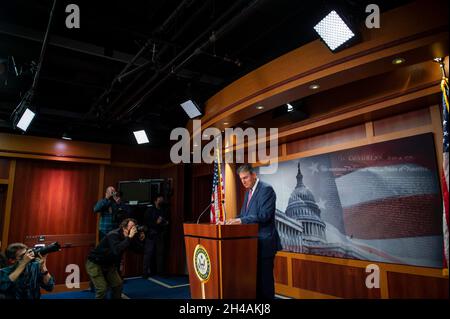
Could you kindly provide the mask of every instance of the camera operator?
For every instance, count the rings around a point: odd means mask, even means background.
[[[48,291],[52,291],[54,286],[54,278],[50,275],[46,265],[46,255],[42,256],[39,253],[36,257],[34,252],[25,245],[21,243],[14,243],[9,245],[6,251],[7,258],[14,261],[14,265],[0,269],[0,291],[5,294],[7,299],[41,299],[40,287]]]
[[[119,223],[117,219],[120,210],[123,209],[120,197],[113,186],[107,186],[105,193],[105,198],[98,201],[94,207],[94,213],[100,213],[99,234],[99,241],[101,241],[109,232],[118,227]]]
[[[91,252],[86,263],[86,268],[95,288],[96,299],[103,299],[109,287],[112,291],[112,299],[121,299],[122,284],[122,280],[117,270],[116,264],[120,261],[125,250],[130,249],[138,251],[143,249],[143,241],[145,237],[143,230],[139,230],[135,219],[127,218],[120,223],[120,227],[108,233]]]
[[[163,209],[164,199],[164,195],[158,194],[153,201],[153,205],[148,208],[144,214],[144,224],[147,228],[144,251],[143,268],[143,277],[146,278],[156,274],[156,265],[155,258],[157,246],[157,242],[161,242],[163,240],[161,235],[166,228],[168,223],[165,211]]]

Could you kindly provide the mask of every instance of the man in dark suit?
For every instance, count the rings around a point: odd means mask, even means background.
[[[257,298],[266,299],[273,299],[275,294],[273,272],[275,255],[277,251],[282,249],[278,232],[275,226],[275,216],[276,194],[271,186],[259,180],[253,168],[250,164],[246,164],[239,167],[237,172],[243,185],[247,191],[245,195],[244,204],[238,218],[227,220],[226,224],[252,224],[256,223],[259,225],[258,236],[257,282]]]
[[[150,206],[144,213],[144,221],[143,225],[147,227],[144,250],[143,269],[143,277],[146,278],[157,274],[156,268],[157,264],[155,259],[158,246],[164,245],[163,235],[166,230],[168,223],[165,210],[163,209],[164,197],[162,194],[157,194],[153,201],[154,205]],[[157,261],[161,264],[161,261]]]

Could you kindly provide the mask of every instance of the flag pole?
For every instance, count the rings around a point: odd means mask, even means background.
[[[437,57],[439,58],[434,58],[433,61],[437,63],[439,63],[441,69],[442,77],[442,78],[446,78],[445,66],[444,59],[443,57]]]
[[[443,194],[444,198],[443,211],[443,221],[444,255],[444,266],[442,271],[444,277],[449,277],[449,267],[448,256],[449,252],[448,243],[448,211],[446,211],[445,198],[446,194],[448,197],[448,176],[449,175],[445,176],[445,171],[442,178],[443,184]],[[442,77],[441,84],[441,88],[443,95],[443,113],[444,121],[447,120],[445,116],[448,115],[449,109],[448,93],[449,89],[448,79],[446,75],[444,59],[442,57],[439,57],[432,60],[439,64],[441,71]],[[443,122],[444,138],[444,149],[445,147],[445,133],[446,126]],[[446,164],[444,159],[444,170]],[[445,149],[444,152],[445,155]]]
[[[448,90],[448,79],[446,75],[445,68],[444,58],[442,57],[437,57],[439,58],[434,58],[433,61],[439,64],[441,71],[442,76],[441,87],[445,101],[445,106],[447,109],[447,113],[449,110],[449,103],[448,98],[445,92]]]
[[[224,197],[223,180],[221,168],[220,151],[218,140],[217,138],[216,140],[217,157],[218,167],[219,177],[221,200],[221,205],[223,213],[223,220],[221,221],[225,221],[226,219],[225,201]]]

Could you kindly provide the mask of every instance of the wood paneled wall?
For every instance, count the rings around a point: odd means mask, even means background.
[[[119,181],[132,180],[141,179],[160,178],[160,173],[158,169],[153,168],[135,167],[113,166],[105,166],[104,186],[105,190],[107,186],[113,186],[117,188]]]
[[[213,164],[192,164],[191,167],[191,183],[189,193],[192,199],[191,204],[192,202],[190,215],[186,216],[186,221],[196,221],[200,214],[211,201],[211,196],[213,173]],[[201,219],[200,222],[209,222],[209,214],[210,213],[206,212]]]
[[[167,270],[169,274],[184,274],[186,262],[183,232],[184,213],[188,207],[185,207],[185,196],[184,187],[185,183],[184,176],[184,165],[181,164],[162,169],[161,169],[160,174],[161,178],[169,179],[172,186],[172,194],[170,198],[170,222],[169,233],[170,241],[167,254],[168,260],[167,264],[168,268]]]
[[[111,158],[112,162],[123,163],[127,163],[131,162],[134,164],[142,164],[146,166],[153,165],[156,167],[159,165],[170,163],[170,154],[168,148],[158,148],[160,149],[146,147],[143,144],[141,148],[139,145],[112,145],[111,152]]]
[[[6,184],[0,184],[0,241],[3,236],[3,228],[5,212],[6,203],[7,193],[7,189],[8,185]],[[2,244],[0,242],[0,249],[2,248]]]
[[[84,234],[88,236],[96,233],[96,218],[91,210],[97,199],[98,182],[99,182],[97,165],[41,161],[18,159],[16,166],[15,178],[8,243],[25,242],[28,235]],[[82,280],[87,280],[84,264],[88,253],[94,242],[90,246],[67,248],[61,252],[50,255],[48,259],[49,268],[55,276],[57,283],[63,283],[65,279],[65,262],[76,264],[80,266]]]
[[[171,273],[184,274],[184,267],[182,239],[182,233],[176,223],[182,226],[183,214],[183,174],[185,169],[181,166],[177,167],[167,164],[165,150],[148,149],[136,146],[104,145],[80,142],[62,141],[55,139],[2,135],[2,141],[8,141],[7,145],[2,142],[2,149],[7,157],[0,159],[0,236],[3,251],[12,242],[36,243],[37,239],[30,239],[30,236],[44,235],[48,238],[57,237],[59,242],[67,242],[68,246],[58,253],[52,254],[48,260],[49,268],[56,278],[58,284],[63,284],[66,276],[65,270],[66,264],[76,264],[80,266],[82,282],[88,280],[84,265],[87,255],[94,245],[97,232],[98,216],[93,213],[93,206],[99,198],[103,197],[105,187],[111,185],[117,187],[119,181],[153,178],[171,178],[174,191],[171,200],[171,218],[174,222],[171,233],[178,238],[171,241],[170,252],[166,265],[171,265]],[[124,275],[140,275],[142,268],[142,254],[128,254],[125,259]],[[48,152],[44,154],[36,153],[42,143],[45,150],[66,150],[66,153]],[[77,239],[75,245],[70,242],[73,234]],[[98,160],[100,152],[104,158]],[[15,142],[20,144],[19,149]]]
[[[0,180],[4,180],[8,179],[9,175],[9,161],[8,159],[4,159],[0,158]]]
[[[207,175],[197,176],[192,179],[192,198],[193,196],[192,205],[192,215],[189,219],[192,221],[196,221],[202,211],[210,204],[211,200],[211,194],[213,177],[212,173]],[[207,212],[201,217],[200,222],[205,223],[209,222],[210,218],[209,212]]]
[[[380,298],[380,289],[367,289],[365,282],[366,273],[365,269],[347,265],[337,265],[325,262],[316,262],[292,258],[292,281],[293,287],[299,288],[304,290],[315,291],[324,294],[332,295],[343,298]]]
[[[449,283],[448,278],[437,277],[420,275],[408,273],[403,273],[392,271],[387,271],[387,278],[389,298],[393,298],[397,299],[402,298],[427,298],[425,299],[449,298]]]
[[[365,299],[408,298],[449,298],[449,285],[448,278],[444,277],[440,269],[399,265],[367,261],[345,259],[285,252],[278,252],[275,261],[275,271],[276,293],[297,298],[315,299],[320,298],[330,299],[337,298]],[[379,268],[380,288],[367,288],[366,279],[369,274],[365,268],[371,264],[376,264]]]

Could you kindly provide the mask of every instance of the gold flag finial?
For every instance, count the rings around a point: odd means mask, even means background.
[[[437,57],[433,59],[434,62],[439,63],[440,68],[441,70],[443,80],[444,79],[446,78],[445,67],[444,58],[442,57]]]

